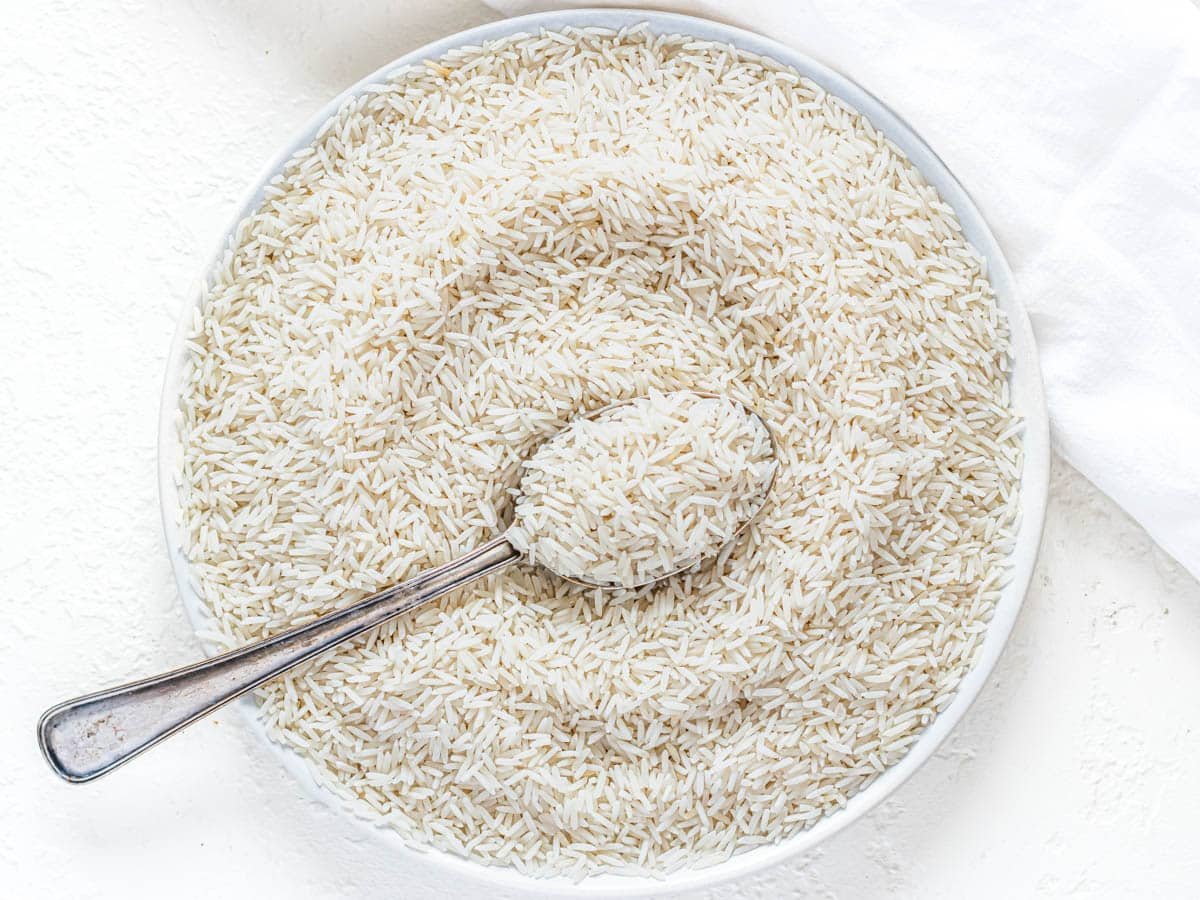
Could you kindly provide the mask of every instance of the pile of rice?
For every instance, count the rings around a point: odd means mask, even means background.
[[[224,642],[234,646],[309,620],[477,546],[505,528],[522,459],[576,414],[657,390],[721,393],[760,412],[776,433],[780,465],[768,506],[727,560],[642,593],[590,591],[521,565],[473,585],[267,684],[258,696],[273,736],[302,755],[329,786],[418,842],[531,872],[668,871],[792,836],[839,807],[900,757],[951,698],[979,649],[1003,576],[1016,500],[1020,440],[1007,389],[1007,330],[980,260],[964,240],[954,214],[897,149],[856,112],[790,70],[722,45],[646,33],[590,30],[523,36],[452,53],[369,90],[348,104],[271,184],[259,210],[240,224],[196,314],[180,414],[183,521],[192,570]]]
[[[587,418],[579,418],[538,448],[522,469],[508,541],[552,572],[588,583],[628,588],[643,585],[717,555],[762,507],[775,467],[769,431],[757,416],[727,399],[706,397],[687,391],[666,394],[654,390],[647,396]]]

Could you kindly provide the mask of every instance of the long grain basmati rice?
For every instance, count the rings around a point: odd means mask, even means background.
[[[226,644],[236,645],[311,619],[479,545],[505,526],[521,459],[576,413],[658,390],[722,393],[763,413],[776,432],[781,465],[770,505],[729,560],[637,595],[588,591],[522,566],[469,587],[267,684],[258,695],[274,738],[299,752],[329,786],[417,842],[532,872],[667,871],[787,837],[836,809],[900,757],[947,702],[973,661],[999,590],[1015,507],[1020,451],[1007,389],[1007,332],[980,260],[964,240],[954,214],[901,153],[850,107],[786,68],[725,46],[637,29],[519,35],[408,70],[349,102],[271,184],[259,209],[240,224],[196,314],[181,414],[183,518],[191,567]]]

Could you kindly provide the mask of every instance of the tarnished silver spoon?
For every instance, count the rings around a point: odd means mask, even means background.
[[[41,751],[54,772],[69,782],[82,783],[98,778],[217,708],[288,670],[372,628],[491,573],[497,572],[524,558],[504,533],[461,557],[377,593],[349,607],[260,641],[170,672],[66,701],[47,710],[38,721],[37,734]],[[566,580],[592,588],[607,589],[645,587],[696,567],[700,561],[692,559],[675,569],[636,585],[620,585],[571,577]],[[732,544],[761,512],[775,478],[776,465],[756,504],[729,541],[711,554],[710,559]],[[745,410],[761,424],[769,439],[772,460],[777,457],[777,445],[770,427],[754,410]],[[602,407],[583,416],[594,419],[637,399]],[[693,391],[702,397],[722,399],[717,395]],[[566,428],[547,440],[554,441]]]

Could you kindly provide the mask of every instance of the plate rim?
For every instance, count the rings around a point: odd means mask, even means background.
[[[208,654],[218,650],[202,636],[211,623],[182,552],[176,477],[178,401],[191,323],[213,271],[220,263],[241,221],[260,203],[266,185],[346,102],[403,68],[460,48],[525,32],[595,27],[621,29],[644,23],[657,34],[680,34],[725,43],[791,67],[846,103],[894,143],[955,212],[971,245],[986,260],[988,276],[1011,329],[1010,384],[1013,405],[1024,418],[1023,467],[1019,485],[1018,524],[1005,583],[975,663],[960,683],[951,703],[923,730],[902,759],[884,771],[840,809],[821,818],[813,826],[778,843],[747,850],[706,868],[686,868],[660,878],[638,875],[598,875],[574,882],[564,876],[537,878],[508,867],[490,866],[441,850],[413,845],[383,821],[369,819],[321,779],[297,752],[271,739],[251,694],[235,702],[251,728],[271,749],[310,798],[342,811],[398,856],[397,864],[426,865],[431,862],[465,882],[492,889],[505,888],[524,896],[619,897],[637,889],[643,895],[710,887],[753,874],[804,853],[858,820],[908,780],[934,753],[967,712],[990,677],[1016,622],[1035,568],[1044,522],[1049,482],[1050,445],[1048,420],[1034,335],[1008,263],[986,220],[958,178],[905,120],[861,85],[803,52],[752,31],[696,16],[627,8],[586,8],[535,13],[496,21],[445,36],[392,60],[351,85],[315,112],[267,162],[246,191],[179,314],[168,357],[159,410],[158,461],[159,504],[164,535],[179,596],[198,639]]]

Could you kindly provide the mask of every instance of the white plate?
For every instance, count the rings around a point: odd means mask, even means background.
[[[216,266],[237,223],[260,204],[263,188],[296,151],[308,145],[321,127],[346,101],[399,68],[439,56],[452,49],[525,32],[570,26],[619,28],[645,22],[655,33],[678,33],[721,42],[782,62],[849,103],[895,143],[955,210],[969,241],[987,260],[990,280],[1011,327],[1013,352],[1012,403],[1025,422],[1023,471],[1020,488],[1021,517],[1012,560],[1011,579],[1003,591],[975,666],[964,679],[953,702],[919,737],[906,756],[848,802],[847,806],[779,844],[756,848],[710,868],[685,870],[660,879],[626,876],[598,876],[577,884],[564,879],[533,879],[506,868],[488,867],[443,852],[410,848],[394,831],[355,817],[379,842],[380,851],[395,854],[396,867],[411,871],[415,884],[485,888],[494,896],[625,896],[705,887],[751,874],[807,850],[858,819],[902,784],[937,748],[977,696],[1000,655],[1017,616],[1033,571],[1041,534],[1047,493],[1049,458],[1048,426],[1035,344],[1028,319],[1017,299],[1012,276],[995,238],[969,196],[940,159],[904,121],[856,83],[782,44],[746,31],[699,18],[639,10],[578,10],[536,14],[497,22],[447,37],[406,55],[362,79],[322,108],[266,167],[233,218],[208,268]],[[160,418],[159,475],[162,514],[167,543],[181,597],[193,623],[200,631],[207,617],[180,549],[177,487],[174,474],[177,447],[176,414],[191,307],[180,320],[169,360]],[[285,765],[313,795],[344,809],[346,803],[316,781],[306,763],[292,751],[270,741]],[[238,701],[255,730],[269,741],[252,698]]]

